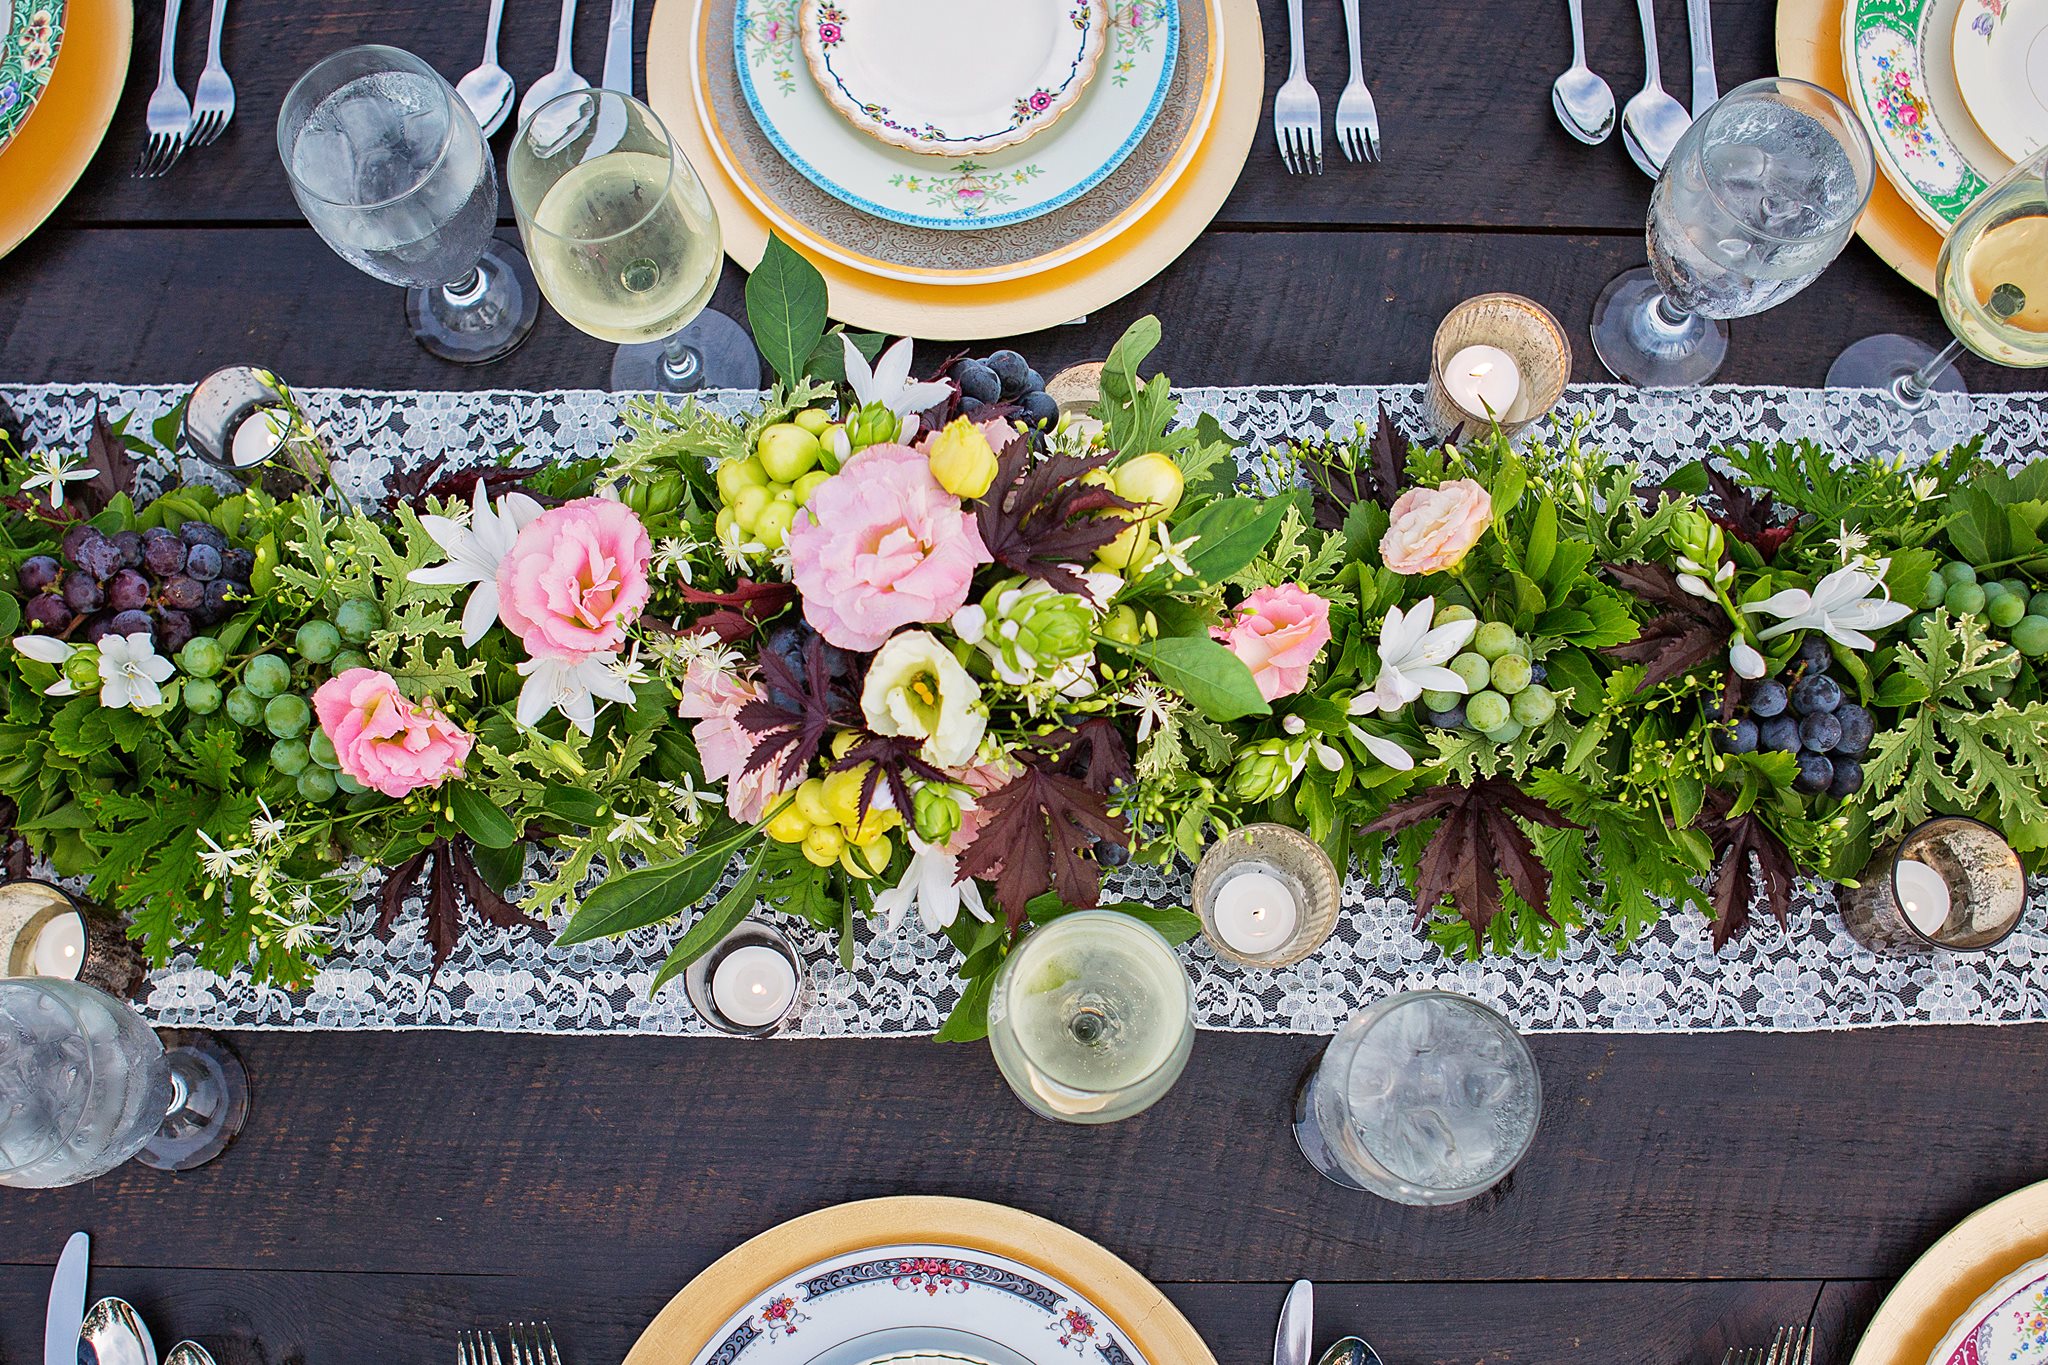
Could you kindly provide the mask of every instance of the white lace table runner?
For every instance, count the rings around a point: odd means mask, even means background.
[[[1415,932],[1411,904],[1392,875],[1351,873],[1336,934],[1313,958],[1289,970],[1250,972],[1216,960],[1199,941],[1184,948],[1205,1027],[1327,1033],[1363,1004],[1398,990],[1442,986],[1491,1001],[1526,1031],[1813,1030],[1911,1023],[2048,1021],[2048,886],[2037,881],[2025,924],[1990,955],[1877,959],[1846,937],[1823,886],[1803,885],[1787,931],[1768,922],[1717,956],[1697,913],[1671,915],[1623,956],[1585,934],[1560,958],[1451,959]],[[416,896],[386,942],[370,931],[376,908],[366,899],[342,928],[339,947],[309,989],[293,993],[197,969],[185,958],[152,975],[144,1004],[155,1022],[175,1027],[368,1029],[431,1027],[537,1032],[706,1033],[675,985],[650,1001],[646,988],[678,930],[654,926],[620,940],[556,948],[545,933],[472,926],[441,971],[432,973]],[[1806,437],[1859,456],[1922,455],[1982,434],[1989,454],[2015,463],[2048,451],[2048,395],[1939,397],[1932,412],[1914,417],[1876,395],[1770,388],[1645,391],[1599,384],[1571,389],[1561,411],[1588,419],[1591,439],[1618,455],[1665,466],[1718,443]],[[301,395],[335,440],[340,477],[356,492],[373,492],[396,468],[523,447],[529,459],[600,456],[620,434],[620,398],[605,393],[407,393],[306,390]],[[914,926],[889,935],[862,926],[852,971],[841,970],[827,936],[790,925],[810,964],[809,1004],[797,1033],[814,1036],[930,1033],[955,1003],[952,947]],[[1214,413],[1234,436],[1257,446],[1375,421],[1383,409],[1408,431],[1422,427],[1416,387],[1191,389],[1182,396],[1187,411]],[[0,388],[39,442],[83,442],[97,404],[153,421],[182,395],[182,388],[65,385]],[[1187,874],[1144,868],[1111,878],[1111,895],[1185,905]]]

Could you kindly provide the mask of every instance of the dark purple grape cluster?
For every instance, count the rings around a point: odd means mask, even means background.
[[[812,640],[817,638],[817,632],[805,621],[799,619],[777,625],[768,633],[762,653],[775,655],[798,681],[808,685],[806,653]],[[844,684],[851,679],[853,660],[846,652],[826,642],[823,647],[823,656],[828,676],[833,683]],[[803,709],[802,700],[789,695],[770,680],[767,690],[769,700],[780,707],[799,712]]]
[[[969,418],[978,418],[982,408],[1000,403],[1013,405],[1016,418],[1035,431],[1048,431],[1056,424],[1059,414],[1058,403],[1045,390],[1045,381],[1016,350],[1000,350],[983,359],[964,358],[954,363],[946,373],[960,389],[960,412]]]
[[[232,616],[238,602],[248,600],[255,556],[245,548],[234,546],[219,529],[205,522],[187,521],[176,532],[162,528],[106,534],[87,524],[74,525],[62,536],[58,556],[37,555],[22,562],[16,576],[27,601],[23,614],[30,625],[54,634],[74,633],[82,643],[96,643],[107,634],[149,633],[159,653],[175,653],[197,633]]]
[[[1866,708],[1848,700],[1841,682],[1830,670],[1832,658],[1825,638],[1809,634],[1788,670],[1789,682],[1775,678],[1756,679],[1745,688],[1740,712],[1717,739],[1721,751],[1732,754],[1775,751],[1795,754],[1799,764],[1793,787],[1800,792],[1846,798],[1861,788],[1864,778],[1861,761],[1868,753],[1874,734],[1873,718]]]

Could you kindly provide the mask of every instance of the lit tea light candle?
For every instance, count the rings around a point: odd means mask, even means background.
[[[1279,950],[1294,936],[1302,912],[1296,897],[1283,879],[1265,866],[1253,863],[1217,887],[1212,910],[1215,932],[1226,946],[1245,956],[1264,956]]]
[[[1476,344],[1461,349],[1443,366],[1442,381],[1444,390],[1458,407],[1475,416],[1505,418],[1521,393],[1522,377],[1513,359],[1506,351],[1492,345]]]
[[[8,976],[44,976],[78,980],[86,962],[87,926],[83,915],[61,890],[42,882],[22,881],[0,885],[0,949]]]
[[[1901,910],[1913,927],[1929,937],[1937,936],[1948,921],[1952,904],[1952,894],[1946,882],[1932,866],[1916,860],[1902,859],[1897,864],[1893,875]]]
[[[290,426],[290,417],[275,408],[259,408],[242,421],[235,431],[231,443],[231,460],[237,468],[248,468],[269,461],[283,445]]]
[[[774,948],[760,943],[735,948],[718,961],[711,978],[711,998],[718,1012],[733,1024],[745,1028],[761,1028],[783,1019],[795,998],[798,974],[787,958]]]

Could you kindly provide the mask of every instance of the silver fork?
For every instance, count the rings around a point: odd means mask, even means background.
[[[561,1359],[558,1353],[548,1323],[510,1324],[507,1329],[512,1365],[561,1365]]]
[[[1374,102],[1362,76],[1359,0],[1343,0],[1349,49],[1350,73],[1348,82],[1340,97],[1335,116],[1335,129],[1346,158],[1353,161],[1378,161],[1380,157],[1379,127]]]
[[[195,148],[209,145],[224,131],[235,111],[235,89],[221,59],[221,36],[228,0],[213,0],[207,63],[196,87],[190,145]]]
[[[1302,0],[1288,0],[1291,56],[1290,76],[1276,94],[1274,109],[1275,136],[1289,173],[1322,173],[1321,109],[1319,97],[1306,75],[1303,33]]]
[[[458,1365],[502,1365],[494,1336],[485,1331],[463,1331],[458,1334]]]
[[[147,105],[146,122],[149,137],[133,174],[139,177],[156,177],[165,174],[185,151],[191,123],[191,110],[186,96],[176,79],[173,65],[180,0],[167,0],[163,25],[158,83]]]
[[[1781,1326],[1774,1334],[1771,1345],[1767,1348],[1732,1349],[1725,1351],[1720,1365],[1811,1365],[1815,1342],[1813,1330],[1809,1324]]]

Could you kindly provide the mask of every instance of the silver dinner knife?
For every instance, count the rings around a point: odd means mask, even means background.
[[[1719,98],[1713,53],[1710,0],[1688,0],[1688,22],[1692,63],[1691,114],[1695,120],[1703,116],[1707,108]]]
[[[608,37],[600,83],[601,88],[632,95],[634,86],[634,0],[612,0]]]
[[[80,1331],[84,1319],[90,1241],[87,1233],[80,1231],[70,1237],[59,1259],[50,1291],[46,1321],[44,1365],[77,1365]]]
[[[1274,1365],[1309,1365],[1313,1338],[1313,1287],[1310,1281],[1303,1279],[1295,1282],[1286,1296],[1279,1318],[1274,1349]]]

